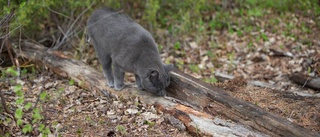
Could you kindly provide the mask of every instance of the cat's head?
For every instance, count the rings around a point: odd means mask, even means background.
[[[162,68],[158,69],[151,69],[147,70],[146,74],[144,77],[140,77],[141,79],[141,84],[143,88],[147,91],[151,92],[159,96],[164,96],[166,93],[165,89],[170,83],[170,77],[169,72],[172,70],[173,66],[172,64],[168,65],[166,65],[164,64]]]

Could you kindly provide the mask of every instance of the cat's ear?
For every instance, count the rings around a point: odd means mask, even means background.
[[[172,64],[163,64],[164,66],[164,68],[167,73],[171,71],[173,69],[174,65]]]

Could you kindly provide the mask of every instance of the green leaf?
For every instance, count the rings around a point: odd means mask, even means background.
[[[22,4],[21,2],[19,6],[21,7],[19,8],[23,8],[24,5],[25,7],[26,2],[22,2]]]
[[[179,50],[181,46],[180,43],[181,42],[176,42],[174,45],[174,49],[177,50]]]
[[[27,69],[22,69],[21,71],[21,75],[26,75],[28,71]]]
[[[16,92],[16,95],[19,97],[23,97],[24,95],[24,93],[20,90]]]
[[[8,73],[14,76],[18,76],[19,75],[18,71],[17,71],[13,69],[15,68],[11,67],[7,69],[6,72],[7,73]]]
[[[30,102],[29,102],[23,107],[27,110],[28,110],[32,107],[32,103]]]
[[[22,119],[17,119],[17,126],[19,126],[23,124],[23,123]]]
[[[33,119],[32,123],[34,123],[42,119],[43,117],[40,113],[38,109],[36,107],[33,111],[32,117]]]
[[[5,78],[6,76],[6,72],[3,70],[1,70],[1,78]]]
[[[40,124],[38,129],[41,133],[42,132],[45,126],[44,124]]]
[[[47,127],[44,128],[46,129],[41,132],[45,135],[47,135],[51,133],[49,128]]]
[[[22,108],[17,108],[19,109],[16,109],[15,113],[15,117],[18,119],[21,119],[23,115],[23,113]]]
[[[74,85],[74,80],[72,78],[69,82],[69,85]]]
[[[34,108],[36,109],[33,109],[33,113],[39,113],[39,109],[38,108]]]
[[[18,84],[19,85],[14,86],[13,90],[15,91],[13,92],[21,91],[22,89],[22,85]]]
[[[32,72],[31,72],[34,76],[36,72],[36,70],[34,66],[32,66],[32,67]]]
[[[40,95],[40,100],[43,101],[46,99],[47,93],[46,92],[42,92]]]
[[[16,101],[16,104],[19,105],[23,104],[24,102],[24,98],[23,97],[19,97]]]
[[[12,121],[11,118],[6,118],[5,122],[8,123],[10,123]]]
[[[23,127],[22,132],[25,134],[32,131],[33,129],[31,125],[29,124],[27,124]]]
[[[3,9],[5,14],[10,14],[10,8],[6,6],[5,5]]]
[[[262,37],[264,41],[268,41],[268,36],[264,33],[262,33],[261,36]]]

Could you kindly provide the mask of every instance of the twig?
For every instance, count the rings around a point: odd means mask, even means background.
[[[75,24],[80,18],[83,14],[89,10],[90,9],[88,8],[92,6],[94,2],[92,2],[90,6],[87,8],[82,12],[80,14],[76,19],[71,25],[70,27],[62,39],[58,44],[53,47],[54,50],[61,48],[60,47],[64,42],[72,33],[70,33],[70,32]]]
[[[54,13],[62,16],[71,20],[74,20],[68,16],[56,11],[52,9],[48,6],[46,6],[48,10]],[[44,0],[42,0],[43,2],[44,3],[45,3]]]
[[[21,27],[20,25],[18,26],[4,35],[0,37],[0,39],[5,39],[7,35],[8,36],[9,35],[16,30]]]
[[[224,81],[233,79],[235,77],[232,75],[230,75],[218,72],[215,72],[214,75],[217,79],[218,81],[223,82]]]

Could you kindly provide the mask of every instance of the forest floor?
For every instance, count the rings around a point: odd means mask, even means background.
[[[237,25],[232,25],[230,30],[213,31],[207,30],[207,35],[187,34],[179,38],[174,37],[165,30],[155,30],[156,40],[162,46],[160,52],[164,62],[174,64],[186,73],[222,88],[234,97],[243,99],[266,110],[313,131],[320,132],[320,96],[308,97],[292,94],[292,91],[313,95],[319,95],[320,90],[313,90],[296,84],[289,80],[290,75],[297,72],[314,77],[319,77],[320,69],[320,60],[319,19],[292,13],[280,15],[270,13],[260,17],[253,17],[248,20],[256,27]],[[26,102],[31,102],[41,108],[43,117],[42,121],[51,130],[49,135],[64,136],[190,136],[187,132],[171,125],[173,117],[157,112],[153,106],[147,105],[136,98],[124,99],[112,99],[104,97],[97,91],[91,91],[83,89],[66,77],[59,76],[47,69],[38,70],[33,72],[29,68],[18,80],[14,77],[7,77],[0,81],[1,92],[5,95],[7,107],[13,111],[16,102],[16,97],[13,91],[17,83],[22,86]],[[1,109],[0,117],[2,121],[0,131],[0,135],[23,136],[21,128],[16,125],[10,114]],[[86,50],[81,60],[100,70],[99,63],[91,45]],[[236,78],[220,83],[214,76],[216,72],[231,75]],[[272,88],[260,87],[248,84],[249,81],[259,81],[269,84]],[[32,114],[27,112],[24,121],[32,121]],[[126,81],[134,83],[133,75],[126,75]],[[235,17],[239,25],[247,21]],[[38,99],[43,92],[47,93],[45,99]],[[40,135],[36,130],[26,136]],[[35,128],[41,124],[36,123]],[[13,83],[9,81],[18,81]]]

